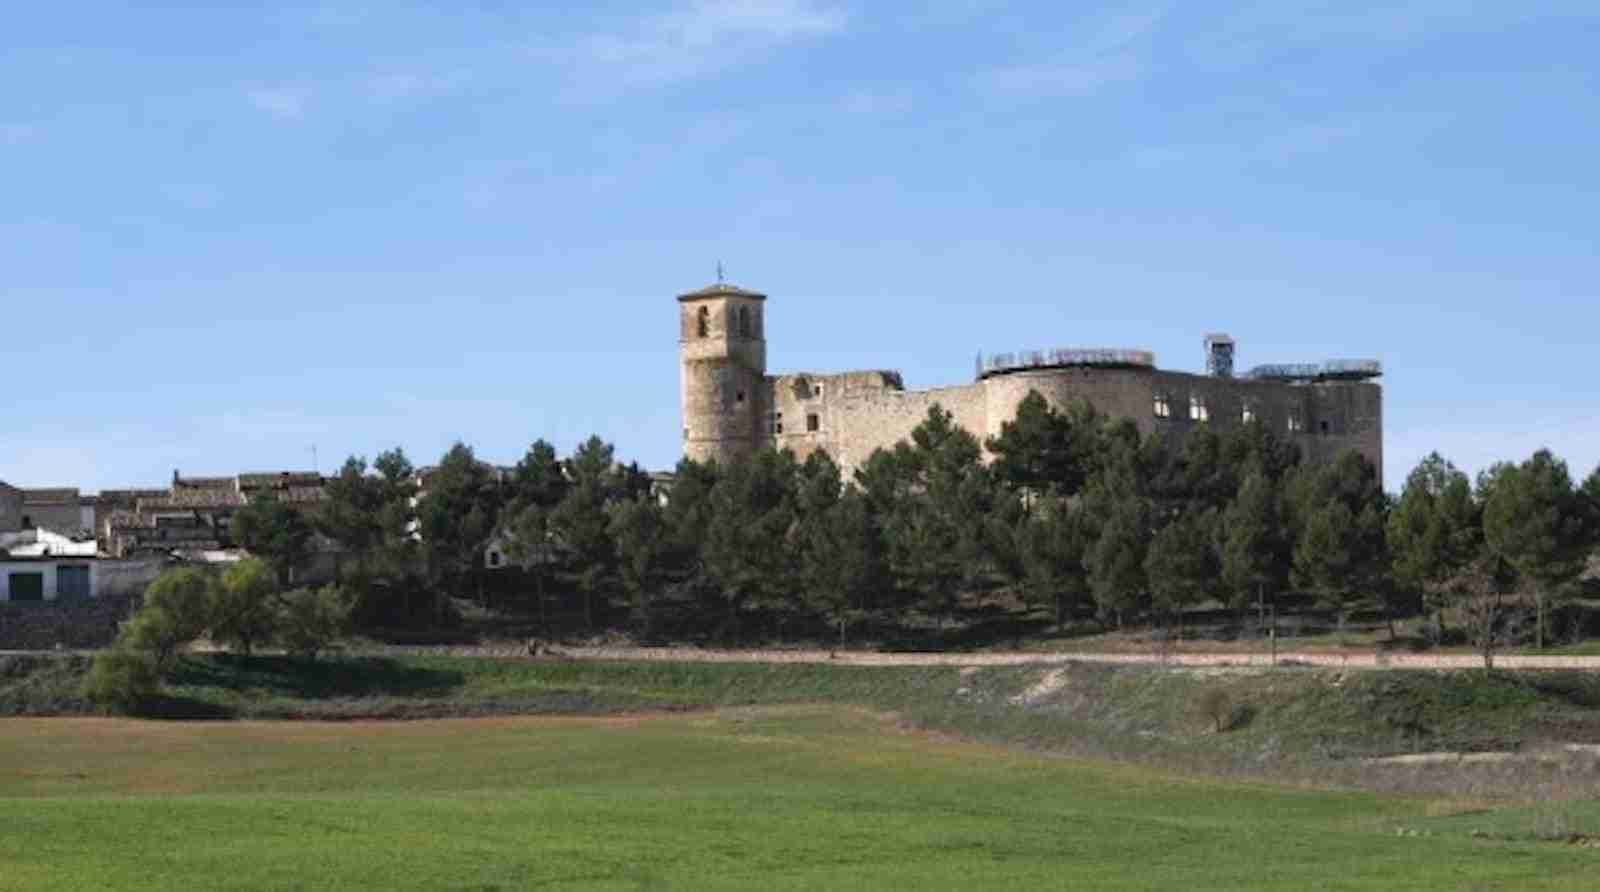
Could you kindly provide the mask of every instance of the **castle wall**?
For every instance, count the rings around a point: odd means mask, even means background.
[[[802,459],[817,449],[824,449],[841,467],[847,479],[878,448],[892,448],[926,418],[929,408],[936,404],[952,414],[955,423],[982,438],[987,424],[987,395],[982,383],[917,391],[904,391],[897,373],[878,371],[830,375],[794,374],[768,378],[772,411],[781,415],[782,433],[769,426],[766,443],[793,451]],[[811,415],[816,417],[817,431],[808,430]]]
[[[1133,419],[1146,435],[1153,430],[1152,402],[1154,370],[1145,368],[1070,367],[1066,368],[1016,372],[988,377],[982,383],[988,393],[988,409],[984,430],[990,435],[999,435],[1003,423],[1015,418],[1018,406],[1030,391],[1038,391],[1054,409],[1063,410],[1077,400],[1087,401],[1103,414]]]
[[[849,474],[878,448],[891,448],[911,433],[935,402],[952,413],[957,423],[982,440],[998,434],[1030,391],[1037,391],[1054,407],[1061,410],[1082,399],[1106,416],[1133,420],[1143,434],[1180,438],[1199,423],[1224,431],[1241,425],[1247,405],[1254,418],[1297,446],[1309,461],[1329,461],[1348,448],[1362,453],[1382,474],[1381,387],[1371,382],[1296,383],[1223,378],[1145,368],[1072,367],[1002,373],[969,385],[914,391],[904,391],[897,373],[877,371],[827,375],[800,373],[767,378],[764,400],[782,417],[763,420],[761,443],[791,450],[801,459],[822,448]],[[1166,396],[1168,416],[1155,415],[1156,395]],[[1205,409],[1206,420],[1194,419],[1194,399]],[[808,430],[810,416],[816,416],[818,430]],[[782,433],[774,433],[775,422],[782,420]]]
[[[1310,392],[1311,416],[1312,422],[1301,441],[1305,456],[1314,461],[1328,461],[1349,448],[1363,454],[1378,470],[1381,485],[1383,462],[1382,416],[1382,387],[1374,382],[1340,382],[1304,385],[1303,389]],[[1321,427],[1325,422],[1328,426],[1326,432]]]

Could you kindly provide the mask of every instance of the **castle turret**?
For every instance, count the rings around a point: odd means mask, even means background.
[[[698,461],[715,460],[723,463],[749,454],[762,439],[762,425],[766,410],[761,404],[766,370],[763,308],[765,295],[720,282],[708,287],[679,296],[681,380],[681,403],[685,456]]]
[[[1235,341],[1226,333],[1213,333],[1205,336],[1204,340],[1207,374],[1213,377],[1230,378],[1234,377],[1234,363]]]

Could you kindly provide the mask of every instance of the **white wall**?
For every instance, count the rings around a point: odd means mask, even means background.
[[[0,601],[10,601],[10,573],[43,573],[44,597],[46,601],[56,600],[58,594],[56,576],[57,566],[88,566],[90,573],[90,596],[97,598],[142,594],[146,586],[157,577],[167,564],[161,558],[129,560],[89,560],[64,557],[57,560],[0,561]]]
[[[146,586],[156,578],[168,564],[164,558],[122,560],[99,560],[94,563],[91,580],[92,590],[95,597],[109,597],[142,594]]]
[[[43,573],[44,599],[48,601],[57,600],[57,569],[59,565],[80,566],[88,565],[90,572],[90,596],[96,596],[99,592],[97,577],[99,571],[98,562],[91,560],[63,559],[59,561],[10,561],[0,560],[0,601],[11,601],[10,584],[11,573]]]

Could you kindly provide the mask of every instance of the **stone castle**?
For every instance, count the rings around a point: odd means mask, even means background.
[[[1223,334],[1205,336],[1206,375],[1162,370],[1148,351],[1113,349],[1069,349],[980,357],[974,383],[908,392],[898,372],[886,370],[768,375],[764,320],[766,295],[721,282],[679,296],[681,377],[684,454],[688,459],[727,462],[765,445],[791,450],[801,458],[824,449],[848,475],[878,449],[907,438],[935,403],[980,440],[997,434],[1029,391],[1036,391],[1058,409],[1082,399],[1106,415],[1134,420],[1142,433],[1180,435],[1198,423],[1227,428],[1254,421],[1267,425],[1299,445],[1305,458],[1320,462],[1352,448],[1382,469],[1382,415],[1381,366],[1374,360],[1335,360],[1317,364],[1258,366],[1236,377],[1233,366],[1234,340]]]

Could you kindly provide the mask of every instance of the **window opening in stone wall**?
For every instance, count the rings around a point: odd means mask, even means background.
[[[776,412],[768,414],[768,433],[775,435],[783,433],[783,421],[781,412]]]
[[[806,420],[808,432],[816,432],[820,430],[820,418],[818,414],[814,413],[809,413]]]
[[[1241,413],[1241,421],[1245,424],[1249,424],[1255,421],[1255,413],[1253,407],[1246,403],[1242,408]]]
[[[489,566],[494,567],[499,567],[501,564],[501,554],[497,551],[491,551],[489,555]]]
[[[709,311],[705,306],[698,309],[697,318],[697,336],[701,338],[709,337]]]
[[[818,397],[822,396],[823,388],[821,384],[817,384],[813,386],[813,396]]]
[[[741,306],[738,311],[738,332],[740,336],[748,338],[750,335],[750,329],[748,309]]]
[[[1190,403],[1190,416],[1191,420],[1200,421],[1204,422],[1209,420],[1209,411],[1207,406],[1203,400],[1197,396],[1191,396]]]
[[[1329,422],[1325,420],[1320,422],[1320,429],[1321,433],[1325,434],[1329,433],[1330,427]]]
[[[745,392],[741,390],[736,392],[736,396],[735,399],[736,403],[741,404],[745,401]]]
[[[1299,411],[1293,409],[1289,412],[1287,424],[1289,432],[1296,433],[1303,431],[1304,427],[1304,423]]]
[[[1159,418],[1169,418],[1171,413],[1168,397],[1164,395],[1157,395],[1154,399],[1154,415]]]

